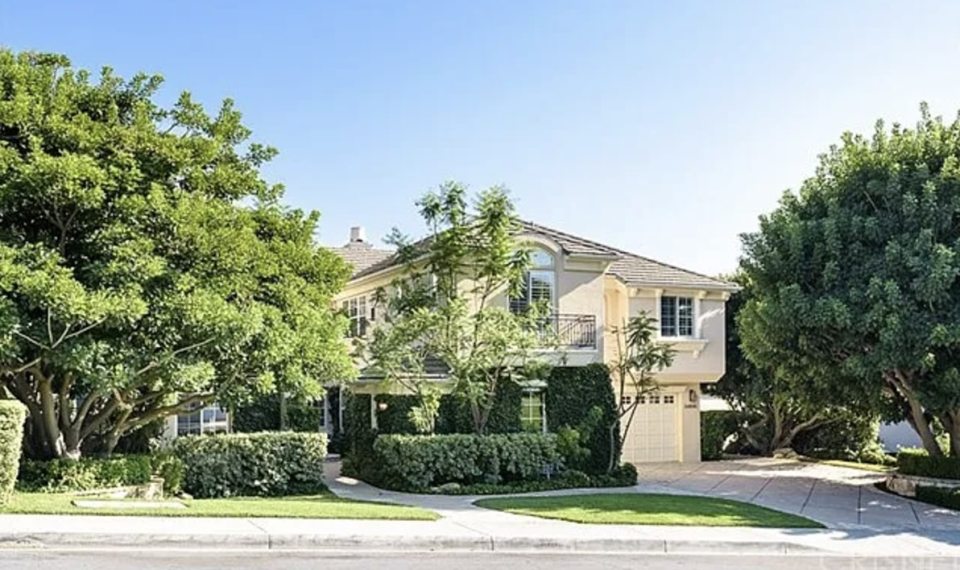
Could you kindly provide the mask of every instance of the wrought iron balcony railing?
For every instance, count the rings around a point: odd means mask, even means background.
[[[538,332],[545,347],[555,346],[560,349],[567,349],[584,350],[597,348],[597,335],[596,316],[583,314],[566,314],[558,313],[540,319],[540,325]]]

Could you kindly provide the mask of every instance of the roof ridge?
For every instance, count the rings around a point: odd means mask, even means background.
[[[584,238],[540,224],[521,219],[520,223],[557,233],[576,240],[607,249],[622,255],[628,256],[659,265],[683,272],[713,281],[719,284],[727,285],[729,283],[718,278],[684,268],[648,257],[631,252],[612,246]]]
[[[731,285],[731,283],[713,276],[708,275],[654,259],[622,250],[618,250],[622,254],[666,267],[710,280],[723,285]]]
[[[544,234],[548,237],[553,236],[574,244],[599,251],[598,255],[613,254],[617,257],[611,266],[633,260],[647,263],[665,270],[672,270],[693,278],[702,279],[713,285],[729,288],[733,285],[721,279],[664,262],[592,240],[521,218],[516,218],[521,231]],[[396,250],[368,250],[384,254],[383,258],[355,272],[351,279],[363,277],[397,266],[398,254]],[[624,282],[629,282],[632,278],[623,272],[629,272],[626,267],[621,270],[612,270],[612,274]],[[428,235],[410,244],[414,247],[421,246],[429,241],[434,236]],[[664,283],[670,283],[668,278]],[[650,282],[657,283],[656,279]],[[560,246],[565,247],[561,242]]]
[[[531,226],[536,229],[546,230],[580,242],[586,244],[619,253],[625,253],[611,246],[559,230],[534,222],[527,220],[519,219],[520,224]]]

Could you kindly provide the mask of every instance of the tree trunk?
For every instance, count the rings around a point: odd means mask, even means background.
[[[894,398],[899,402],[907,420],[918,435],[924,448],[930,456],[939,457],[943,455],[930,424],[932,419],[926,412],[908,383],[909,375],[898,370],[884,373],[884,379],[892,390]]]
[[[960,409],[946,412],[940,415],[941,422],[944,426],[945,430],[949,437],[949,443],[950,455],[955,458],[960,458]]]
[[[285,393],[281,390],[279,394],[279,427],[281,431],[286,431],[288,424],[288,411],[287,398]]]
[[[618,408],[617,418],[609,427],[610,453],[607,472],[611,474],[618,465],[621,458],[624,440],[629,433],[637,409],[639,405],[639,397],[634,397],[628,407],[624,408],[621,404]],[[623,418],[627,418],[625,422],[621,424]]]
[[[617,460],[620,454],[619,448],[622,447],[622,440],[618,446],[618,431],[619,421],[616,421],[609,426],[609,456],[607,469],[607,473],[611,473],[616,466]]]

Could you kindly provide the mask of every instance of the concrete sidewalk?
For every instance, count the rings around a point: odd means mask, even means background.
[[[301,519],[244,519],[27,515],[1,515],[0,520],[0,548],[84,549],[89,548],[264,550],[444,551],[673,553],[678,554],[792,554],[911,557],[947,556],[960,557],[960,536],[952,532],[894,532],[826,530],[683,527],[650,527],[626,525],[582,525],[537,519],[506,524],[498,520],[495,527],[469,528],[448,518],[433,522],[317,520]]]

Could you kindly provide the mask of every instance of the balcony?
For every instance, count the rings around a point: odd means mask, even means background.
[[[596,316],[583,314],[553,314],[542,319],[538,332],[545,347],[556,347],[562,350],[597,350],[597,335]]]

